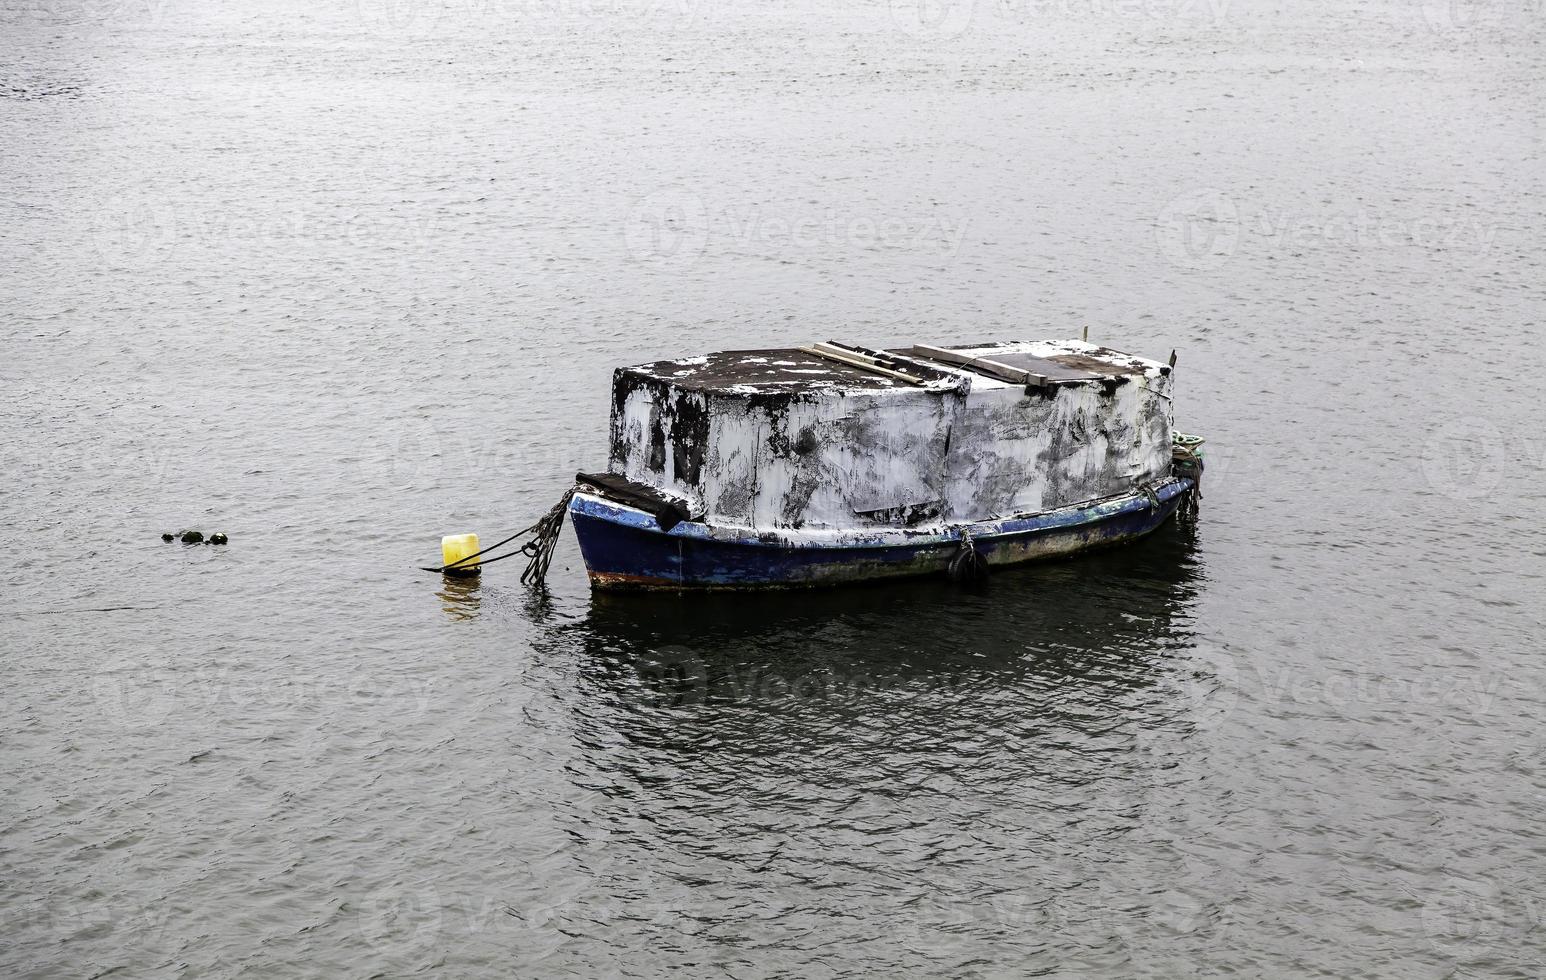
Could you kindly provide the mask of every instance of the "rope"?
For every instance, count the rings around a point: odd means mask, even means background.
[[[1174,475],[1192,479],[1194,486],[1193,491],[1200,499],[1201,495],[1201,479],[1205,466],[1203,456],[1194,449],[1178,445],[1173,447],[1172,461],[1173,465],[1172,471]]]
[[[451,563],[436,567],[420,566],[421,570],[439,573],[462,571],[470,569],[469,563],[518,539],[531,536],[529,540],[513,551],[476,562],[478,567],[520,555],[528,556],[529,562],[521,577],[521,584],[545,587],[545,579],[575,488],[571,487],[555,505],[537,522],[512,534],[493,545]]]
[[[1200,449],[1203,439],[1177,434],[1172,453],[1173,464],[1172,471],[1173,475],[1190,479],[1194,485],[1185,496],[1179,508],[1183,517],[1195,518],[1199,510],[1199,505],[1202,498],[1202,478],[1205,467],[1204,459]]]
[[[989,567],[987,561],[976,549],[970,531],[962,527],[958,549],[947,564],[947,572],[953,581],[966,584],[979,583],[988,579]]]
[[[522,546],[521,553],[529,556],[530,560],[521,577],[521,584],[545,587],[545,579],[565,518],[570,501],[576,490],[572,486],[545,516],[535,524],[536,537]]]

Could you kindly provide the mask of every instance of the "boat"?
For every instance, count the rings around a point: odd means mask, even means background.
[[[613,378],[608,466],[603,472],[580,473],[566,502],[592,586],[599,590],[808,588],[929,574],[976,581],[998,566],[1058,557],[1141,539],[1200,496],[1201,440],[1173,433],[1174,362],[1151,361],[1077,339],[976,343],[877,350],[832,341],[788,349],[727,351],[618,369]]]

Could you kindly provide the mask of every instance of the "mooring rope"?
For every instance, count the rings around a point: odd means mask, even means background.
[[[521,577],[522,584],[542,587],[562,528],[570,501],[576,490],[572,486],[545,516],[534,525],[536,537],[522,546],[521,553],[530,555],[530,560]]]
[[[1204,468],[1204,461],[1202,455],[1194,449],[1178,445],[1173,448],[1173,475],[1191,479],[1198,496],[1201,497],[1201,479]]]
[[[974,541],[969,529],[962,527],[957,550],[947,564],[947,573],[952,580],[964,584],[973,584],[985,581],[989,573],[989,567],[985,558],[976,550]]]
[[[1186,495],[1179,508],[1183,516],[1193,517],[1197,515],[1202,497],[1202,478],[1205,467],[1204,459],[1198,447],[1203,440],[1193,437],[1181,437],[1174,444],[1172,457],[1173,463],[1172,472],[1174,476],[1190,479],[1193,485]]]
[[[451,563],[436,567],[420,566],[421,570],[439,573],[465,571],[472,568],[467,564],[479,558],[478,567],[519,555],[526,555],[530,560],[521,577],[522,584],[542,587],[564,522],[568,507],[575,490],[572,486],[555,505],[538,521],[490,546]],[[533,536],[517,549],[491,558],[482,559],[483,556],[527,535]]]

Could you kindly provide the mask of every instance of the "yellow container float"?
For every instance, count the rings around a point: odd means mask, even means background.
[[[474,576],[481,572],[481,561],[477,559],[457,567],[450,567],[470,556],[477,554],[480,549],[479,539],[477,533],[467,533],[442,537],[442,563],[445,567],[444,574],[455,576]]]

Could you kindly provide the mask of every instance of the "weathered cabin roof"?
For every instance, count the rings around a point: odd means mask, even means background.
[[[655,379],[685,389],[740,394],[879,392],[889,390],[914,390],[910,382],[839,362],[797,348],[716,352],[696,357],[657,361],[624,369],[628,375]],[[1030,372],[1057,383],[1097,382],[1168,373],[1168,366],[1082,341],[1011,341],[931,346],[956,354]],[[892,349],[884,352],[918,364],[921,371],[943,376],[971,377],[974,388],[1008,384],[971,366],[945,363],[929,355],[923,346]]]
[[[1049,340],[1045,341],[1019,341],[942,345],[933,345],[965,358],[974,359],[984,365],[1000,366],[1030,372],[1055,383],[1106,382],[1138,376],[1167,374],[1168,366],[1109,348],[1072,340]],[[895,352],[935,360],[924,346],[916,346]],[[964,370],[974,370],[970,365],[963,365]],[[979,368],[972,373],[989,373]]]
[[[630,373],[658,379],[685,389],[723,391],[733,393],[764,394],[822,390],[845,391],[897,389],[911,389],[907,382],[873,373],[792,348],[718,352],[696,357],[658,361],[625,369]]]

